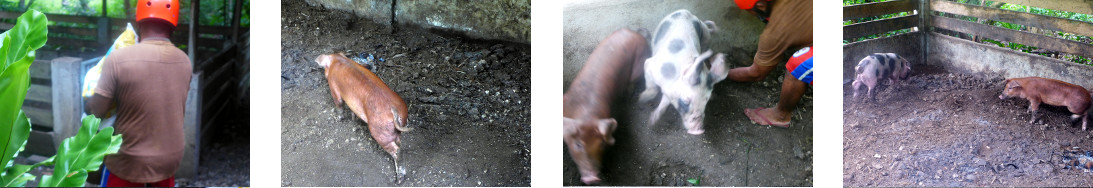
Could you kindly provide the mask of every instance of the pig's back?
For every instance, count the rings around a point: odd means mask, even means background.
[[[356,100],[364,103],[366,109],[370,109],[378,107],[388,107],[395,106],[403,114],[405,114],[405,106],[403,100],[395,93],[376,75],[362,66],[353,62],[345,60],[339,60],[331,64],[331,72],[327,80],[336,83],[341,91],[340,96],[345,100]]]
[[[1074,103],[1066,105],[1080,105],[1080,107],[1084,109],[1089,107],[1091,99],[1090,92],[1085,89],[1084,87],[1058,80],[1038,77],[1030,77],[1026,78],[1022,78],[1022,85],[1027,86],[1034,86],[1031,89],[1035,91],[1041,92],[1041,97],[1058,97],[1063,98],[1068,103]]]

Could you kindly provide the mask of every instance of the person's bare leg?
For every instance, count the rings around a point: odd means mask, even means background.
[[[778,124],[790,122],[792,116],[791,112],[795,109],[797,104],[803,95],[807,86],[807,84],[787,73],[784,77],[782,88],[779,101],[774,108],[763,109],[759,114],[767,118],[774,123]]]

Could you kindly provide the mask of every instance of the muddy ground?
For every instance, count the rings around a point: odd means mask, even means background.
[[[282,115],[281,126],[282,186],[530,186],[530,45],[471,40],[453,36],[440,35],[408,26],[400,26],[393,35],[390,28],[355,16],[350,13],[309,6],[302,1],[282,0],[282,63]],[[410,113],[408,123],[415,130],[403,133],[399,162],[406,170],[405,180],[398,184],[391,158],[372,140],[365,123],[354,116],[347,107],[335,108],[322,68],[312,61],[317,55],[335,52],[352,54],[371,53],[376,59],[383,58],[374,72],[408,103]]]
[[[844,84],[844,153],[843,180],[845,186],[1084,186],[1093,185],[1090,172],[1068,168],[1063,163],[1063,157],[1070,149],[1093,150],[1090,131],[1081,131],[1080,124],[1070,124],[1070,114],[1066,109],[1044,105],[1040,109],[1043,123],[1028,123],[1032,116],[1027,112],[1028,102],[1018,98],[1003,100],[998,98],[1003,88],[1001,76],[982,75],[974,76],[958,73],[951,73],[936,67],[920,67],[898,90],[882,85],[876,97],[877,102],[863,102],[852,99],[853,92],[849,84]]]
[[[637,102],[638,94],[644,85],[639,81],[626,99],[620,99],[612,108],[612,115],[618,122],[618,128],[614,134],[615,144],[606,150],[601,175],[602,185],[615,186],[690,186],[689,179],[698,179],[701,186],[812,186],[812,135],[813,131],[812,110],[812,89],[808,89],[794,112],[790,128],[779,128],[754,124],[744,115],[744,108],[771,107],[776,105],[785,69],[776,69],[763,81],[752,83],[742,83],[726,80],[716,85],[706,110],[705,133],[697,136],[688,134],[682,126],[679,114],[673,110],[666,110],[657,124],[651,126],[647,119],[657,105],[655,100],[645,103]],[[566,186],[583,185],[576,165],[569,156],[568,151],[564,151],[563,181]],[[732,62],[749,62],[752,51],[727,54],[726,58]],[[739,63],[731,66],[736,67],[745,66]]]

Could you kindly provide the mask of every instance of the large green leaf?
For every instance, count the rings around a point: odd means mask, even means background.
[[[16,113],[15,122],[1,132],[6,133],[7,137],[4,141],[4,154],[1,159],[4,167],[2,174],[0,174],[0,186],[6,187],[17,186],[23,184],[33,178],[31,175],[28,180],[25,173],[29,168],[22,169],[23,165],[17,165],[13,163],[13,158],[22,150],[26,143],[31,129],[29,120],[21,110]]]
[[[13,167],[5,169],[3,176],[4,181],[1,185],[4,187],[21,187],[25,186],[26,182],[35,179],[35,176],[28,173],[32,168],[37,166],[16,164]]]
[[[113,127],[103,128],[100,132],[99,125],[101,120],[92,115],[83,118],[82,125],[77,132],[75,136],[67,138],[63,141],[56,154],[51,160],[43,161],[43,163],[52,163],[54,166],[54,171],[52,176],[43,176],[40,186],[47,187],[53,187],[60,186],[65,187],[82,186],[87,177],[88,172],[98,170],[103,161],[105,155],[116,153],[120,148],[122,141],[121,135],[112,136],[113,132]]]
[[[20,110],[27,91],[29,87],[29,79],[28,69],[34,58],[33,51],[44,45],[47,33],[46,29],[47,21],[43,13],[31,10],[18,17],[16,25],[9,30],[0,35],[0,148],[0,161],[6,169],[10,164],[10,160],[26,140],[26,134],[29,134],[29,122]],[[20,125],[26,123],[26,131],[21,130]]]

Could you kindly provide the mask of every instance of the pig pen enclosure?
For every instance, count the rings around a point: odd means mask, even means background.
[[[898,0],[844,6],[843,100],[844,104],[843,181],[845,186],[1085,186],[1093,184],[1093,172],[1064,164],[1093,149],[1093,134],[1080,128],[1080,123],[1071,123],[1069,111],[1062,107],[1040,106],[1041,122],[1030,123],[1031,114],[1027,110],[1029,103],[1023,99],[999,99],[1005,78],[1036,76],[1061,80],[1088,88],[1093,87],[1093,71],[1089,59],[1093,54],[1093,27],[1089,14],[1093,14],[1093,0],[1036,1],[1002,0],[993,2],[930,0]],[[881,84],[875,102],[853,98],[851,83],[854,78],[854,66],[867,55],[881,52],[897,53],[912,62],[912,75],[897,88]]]
[[[300,0],[281,1],[282,50],[281,75],[281,186],[530,186],[530,46],[525,43],[464,38],[462,34],[431,30],[408,24],[394,26],[360,17],[349,11],[314,4]],[[319,54],[342,52],[359,61],[372,61],[376,64],[374,72],[407,103],[409,112],[407,124],[415,130],[401,133],[399,165],[406,169],[405,177],[398,183],[391,158],[373,140],[366,124],[346,107],[335,107],[323,68],[313,61]]]
[[[689,135],[681,124],[679,114],[673,110],[666,110],[657,124],[650,124],[647,119],[657,104],[653,102],[643,103],[637,102],[638,94],[644,86],[642,82],[632,83],[633,87],[619,105],[612,106],[612,115],[619,123],[614,135],[615,144],[606,148],[600,175],[602,186],[693,186],[692,180],[701,186],[812,186],[812,146],[813,120],[812,92],[809,88],[793,113],[790,129],[754,125],[744,114],[745,108],[772,107],[777,102],[785,69],[778,67],[760,82],[742,83],[725,80],[715,85],[705,113],[705,133],[701,135]],[[652,30],[663,17],[678,9],[687,9],[700,19],[714,21],[722,30],[711,33],[711,50],[725,54],[730,68],[749,66],[755,53],[759,34],[764,26],[758,19],[730,3],[713,1],[651,1],[627,0],[623,1],[591,1],[566,4],[563,9],[564,45],[564,78],[562,83],[566,90],[598,42],[620,28]],[[563,183],[566,187],[583,185],[577,168],[567,150],[563,148]]]

